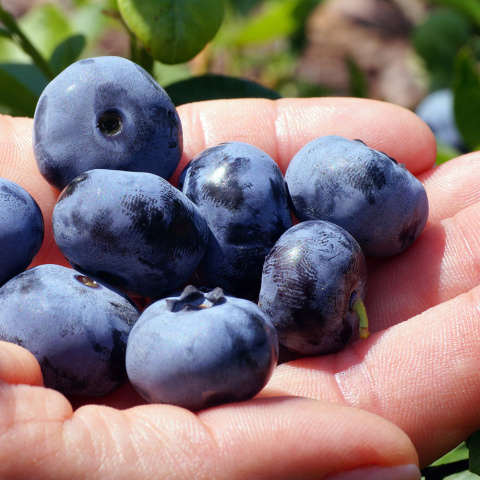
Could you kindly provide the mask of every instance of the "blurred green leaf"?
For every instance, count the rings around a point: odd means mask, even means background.
[[[426,20],[415,29],[412,36],[412,43],[415,49],[425,62],[428,71],[431,77],[431,89],[435,90],[449,86],[452,78],[452,68],[454,60],[458,52],[468,41],[472,32],[472,26],[468,19],[463,15],[454,10],[441,8],[443,9],[434,10],[426,19]]]
[[[90,1],[77,7],[69,17],[69,21],[71,25],[71,31],[77,33],[82,33],[91,44],[96,43],[101,36],[106,32],[107,28],[117,27],[122,28],[118,25],[118,21],[105,13],[106,7],[105,2],[92,2]],[[109,6],[107,10],[111,10]]]
[[[234,12],[243,16],[247,15],[251,12],[253,8],[257,7],[260,4],[265,0],[230,0],[229,4]]]
[[[476,0],[429,0],[435,4],[442,5],[450,7],[460,13],[470,18],[475,22],[477,26],[480,26],[480,3]]]
[[[226,0],[117,0],[120,12],[127,26],[143,44],[150,55],[161,62],[169,64],[182,63],[191,59],[200,52],[215,35],[222,24],[226,7]]]
[[[208,74],[195,77],[174,83],[164,88],[176,106],[187,103],[206,100],[233,98],[258,98],[277,99],[282,97],[278,93],[255,82],[244,79]]]
[[[450,145],[437,141],[437,146],[436,165],[439,165],[459,156],[463,153],[458,150]]]
[[[65,12],[59,7],[54,4],[49,4],[40,5],[31,9],[19,21],[20,26],[24,32],[28,32],[29,39],[45,58],[50,58],[57,45],[73,34],[70,22]]]
[[[431,465],[439,465],[458,461],[463,460],[468,458],[469,452],[465,442],[463,442],[452,450],[433,463]]]
[[[462,137],[468,147],[472,150],[477,149],[480,145],[480,115],[477,114],[480,110],[480,75],[478,71],[476,60],[472,52],[468,47],[461,49],[457,56],[454,67],[454,79],[453,83],[454,101],[454,111],[456,123]]]
[[[12,115],[33,117],[38,98],[48,82],[47,78],[43,74],[35,65],[29,64],[0,64],[0,104],[8,107]]]
[[[33,44],[20,26],[17,21],[5,8],[4,10],[0,2],[0,20],[7,28],[10,33],[10,39],[27,55],[48,78],[53,78],[54,75],[50,67],[50,66],[36,46]]]
[[[50,59],[50,64],[55,73],[58,74],[78,59],[86,45],[86,39],[84,35],[77,34],[79,35],[74,35],[66,39],[55,48]]]
[[[2,28],[0,28],[0,37],[11,38],[12,36],[11,32],[9,30]]]
[[[291,35],[300,27],[301,19],[297,14],[297,10],[301,5],[304,0],[268,0],[262,3],[262,8],[252,16],[248,21],[239,22],[238,27],[232,31],[224,32],[223,39],[223,43],[240,46],[263,43],[267,43],[277,39],[286,37]]]
[[[346,64],[349,72],[350,82],[350,96],[354,97],[363,98],[368,98],[368,85],[367,78],[365,73],[351,57],[347,57],[346,60]]]
[[[161,86],[172,84],[184,80],[188,79],[192,77],[192,73],[190,69],[187,64],[166,65],[156,61],[153,66],[152,71],[154,77],[158,82]]]

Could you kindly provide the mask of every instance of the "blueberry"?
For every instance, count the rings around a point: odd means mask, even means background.
[[[370,148],[359,140],[351,140],[338,136],[325,136],[307,143],[292,159],[285,176],[293,212],[299,220],[323,220],[333,222],[348,231],[358,242],[367,256],[385,257],[400,253],[410,246],[422,232],[428,218],[428,201],[424,186],[403,166],[385,154]]]
[[[196,270],[192,283],[203,286],[220,287],[233,295],[257,300],[262,269],[264,260],[270,249],[283,232],[293,225],[287,199],[283,176],[275,161],[258,148],[242,142],[229,142],[209,148],[195,157],[182,173],[178,187],[195,203],[206,218],[210,230],[209,241],[206,253]]]
[[[339,226],[326,221],[314,220],[298,224],[284,233],[276,243],[265,260],[259,299],[259,305],[271,318],[278,332],[280,347],[280,355],[282,359],[326,354],[337,352],[351,340],[355,329],[359,326],[361,338],[368,336],[368,326],[362,299],[365,293],[367,272],[365,259],[360,247],[351,235]]]
[[[447,88],[435,91],[426,96],[417,107],[415,112],[430,128],[437,139],[441,142],[454,147],[466,153],[467,149],[459,131],[456,123],[454,111],[454,95],[452,90]]]
[[[158,300],[145,310],[132,330],[127,344],[126,365],[129,379],[140,394],[149,402],[172,404],[195,411],[225,403],[245,400],[253,397],[263,388],[269,379],[277,362],[278,352],[278,340],[276,332],[268,316],[254,302],[225,295],[219,287],[206,293],[189,285],[180,296]]]
[[[48,182],[60,190],[81,173],[98,168],[151,172],[168,179],[172,175],[179,163],[183,148],[182,131],[180,120],[173,104],[163,88],[141,67],[125,58],[108,56],[81,60],[71,65],[50,82],[40,96],[34,116],[33,143],[35,157],[40,171]]]
[[[20,273],[28,267],[39,250],[42,244],[44,236],[44,225],[42,213],[37,203],[27,191],[14,182],[0,177],[0,286],[14,276]]]
[[[151,297],[159,297],[180,287],[189,277],[205,252],[208,236],[207,224],[195,205],[183,194],[161,177],[149,173],[96,169],[80,175],[62,191],[54,208],[52,220],[55,240],[61,251],[74,268],[110,284],[131,295]]]
[[[137,308],[123,295],[71,269],[57,265],[45,264],[25,271],[14,277],[0,288],[0,339],[20,345],[30,351],[39,362],[46,387],[55,389],[67,395],[100,396],[111,392],[126,380],[125,361],[126,342],[130,331],[139,314]]]

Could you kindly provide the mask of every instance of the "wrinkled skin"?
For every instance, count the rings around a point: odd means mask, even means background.
[[[351,309],[352,300],[356,296],[363,300],[367,282],[367,272],[366,261],[359,245],[348,232],[332,223],[318,220],[313,220],[298,224],[285,232],[275,244],[265,260],[259,298],[259,305],[271,318],[278,332],[280,345],[289,359],[317,355],[323,355],[336,352],[343,348],[352,338],[359,325],[357,314]]]
[[[315,478],[368,465],[385,468],[410,464],[426,466],[480,428],[478,401],[480,394],[480,330],[480,238],[477,231],[480,220],[480,153],[465,155],[433,169],[436,148],[431,132],[415,115],[399,107],[371,100],[323,98],[305,99],[222,101],[186,105],[179,110],[185,134],[185,153],[176,177],[191,158],[208,146],[234,139],[249,140],[274,158],[284,172],[290,159],[306,142],[324,134],[335,134],[362,139],[369,145],[395,158],[422,181],[427,191],[431,210],[426,228],[413,246],[399,256],[372,262],[369,267],[367,305],[372,333],[367,340],[355,342],[337,354],[299,360],[279,366],[258,399],[213,408],[195,414],[173,406],[147,405],[128,385],[96,402],[80,402],[43,387],[38,363],[25,349],[6,343],[0,343],[0,471],[2,476],[44,479],[76,477],[93,479],[201,478],[256,479]],[[47,228],[45,242],[35,261],[66,263],[52,241],[50,217],[57,194],[38,174],[31,150],[32,120],[0,117],[0,174],[29,187],[43,210]],[[355,479],[373,478],[365,473]],[[379,478],[395,478],[387,472]]]

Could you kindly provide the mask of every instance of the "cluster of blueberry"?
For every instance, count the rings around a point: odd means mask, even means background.
[[[174,106],[162,88],[140,66],[120,57],[103,57],[75,62],[47,86],[39,101],[34,120],[34,153],[41,174],[60,191],[51,220],[56,244],[74,269],[48,264],[26,270],[43,241],[43,217],[34,200],[16,184],[3,180],[0,184],[0,339],[23,345],[38,358],[46,385],[70,395],[106,395],[127,378],[147,401],[169,403],[194,410],[253,397],[266,385],[279,359],[336,352],[352,339],[358,326],[361,338],[369,335],[363,300],[367,273],[365,256],[393,256],[410,246],[424,228],[429,209],[426,193],[419,181],[393,159],[357,141],[335,136],[322,137],[304,146],[292,160],[284,177],[273,159],[253,145],[232,141],[206,149],[194,158],[182,172],[177,188],[167,181],[178,166],[182,152],[182,126]],[[142,313],[131,298],[150,298],[150,304]],[[292,225],[292,211],[300,223]]]

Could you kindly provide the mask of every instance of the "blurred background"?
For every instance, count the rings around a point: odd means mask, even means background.
[[[445,23],[442,27],[453,42],[451,50],[455,50],[466,41],[473,25],[456,10],[454,19],[444,14],[448,7],[439,8],[443,2],[431,2],[423,0],[230,0],[222,27],[211,43],[191,61],[185,64],[158,69],[159,81],[166,84],[195,75],[208,72],[242,77],[254,80],[277,91],[283,96],[360,95],[392,102],[411,108],[415,107],[430,89],[429,58],[421,58],[431,46],[421,45],[419,51],[415,48],[414,39],[421,37],[425,22]],[[47,59],[57,45],[76,32],[85,35],[86,45],[80,56],[115,55],[130,57],[129,35],[119,20],[115,18],[116,2],[100,0],[2,0],[2,6],[16,18],[25,33]],[[0,62],[21,62],[30,59],[6,37],[0,43]],[[449,51],[444,38],[438,52],[445,64],[451,63],[453,51]],[[435,78],[435,88],[448,85],[448,78]]]
[[[212,98],[245,97],[276,97],[347,96],[366,97],[395,103],[415,111],[427,121],[439,140],[439,163],[462,152],[475,149],[480,143],[480,121],[474,113],[476,104],[480,108],[480,80],[477,61],[480,50],[480,1],[471,0],[209,0],[205,8],[223,10],[216,25],[207,25],[209,37],[199,39],[190,58],[163,55],[168,47],[160,45],[156,55],[137,38],[129,18],[118,6],[136,2],[127,0],[92,0],[0,0],[0,113],[33,116],[38,96],[51,78],[78,59],[102,55],[118,55],[132,59],[147,69],[168,92],[175,104]],[[189,12],[189,2],[185,2],[184,23],[192,22],[196,11]],[[185,51],[195,43],[194,35],[185,31]],[[159,0],[149,0],[162,8],[170,3]]]

